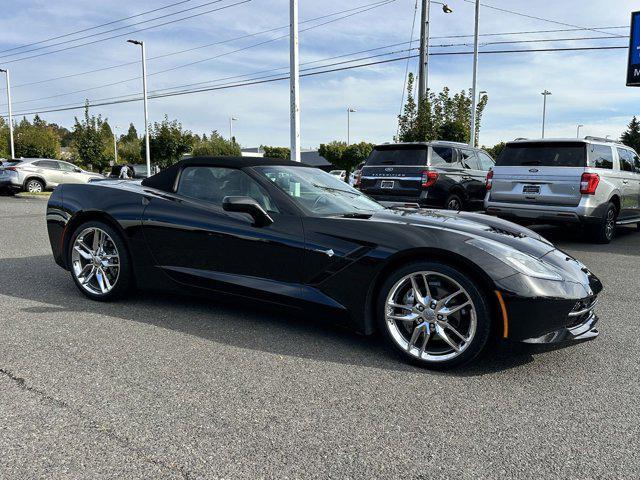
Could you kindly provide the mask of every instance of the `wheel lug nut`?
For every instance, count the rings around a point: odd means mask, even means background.
[[[437,319],[439,320],[443,320],[443,318],[444,318],[442,314],[438,314],[440,315],[437,315]]]

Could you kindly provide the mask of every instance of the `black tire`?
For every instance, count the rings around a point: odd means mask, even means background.
[[[479,287],[465,273],[454,267],[443,263],[431,261],[418,261],[406,265],[391,273],[381,286],[376,303],[376,315],[378,328],[389,347],[396,352],[406,361],[418,366],[439,370],[446,369],[466,364],[477,358],[487,344],[490,337],[492,321],[491,312],[488,300]],[[453,358],[447,359],[430,360],[423,358],[422,352],[418,355],[410,353],[395,340],[390,326],[386,319],[386,307],[387,299],[398,282],[409,275],[416,272],[432,272],[446,276],[453,280],[465,290],[475,310],[476,320],[475,333],[463,350]],[[423,319],[408,325],[408,332]],[[440,300],[436,294],[432,292],[435,298]]]
[[[108,302],[121,298],[130,292],[135,284],[133,278],[133,268],[129,252],[126,244],[121,234],[113,227],[106,223],[98,221],[89,221],[78,226],[75,230],[70,240],[67,255],[67,262],[73,280],[80,292],[92,300]],[[92,228],[100,229],[108,235],[116,249],[119,257],[119,269],[116,281],[111,290],[106,293],[98,293],[89,291],[82,286],[75,272],[72,258],[72,254],[76,240],[81,233]]]
[[[456,194],[450,194],[447,198],[445,202],[444,207],[446,210],[459,211],[463,210],[464,206],[464,203],[460,196]]]
[[[45,188],[45,184],[39,179],[32,178],[27,180],[24,185],[24,191],[31,193],[39,193],[44,192]]]
[[[587,230],[589,238],[595,243],[602,244],[609,244],[614,237],[616,229],[617,209],[613,203],[608,203],[608,204],[601,218],[597,222],[592,225],[589,225]]]

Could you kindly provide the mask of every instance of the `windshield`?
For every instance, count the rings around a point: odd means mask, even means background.
[[[508,144],[507,145],[496,162],[496,166],[539,166],[562,167],[584,167],[586,158],[586,148],[583,142],[524,142]]]
[[[272,181],[283,191],[292,198],[294,202],[305,210],[314,214],[323,215],[365,214],[384,209],[384,207],[334,176],[316,168],[304,167],[274,166],[255,167],[257,171]]]

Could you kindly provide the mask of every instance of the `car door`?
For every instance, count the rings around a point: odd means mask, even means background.
[[[82,171],[70,163],[59,161],[58,163],[62,175],[60,183],[63,184],[73,184],[86,183],[88,178]]]
[[[637,175],[634,171],[634,160],[631,152],[623,148],[616,148],[618,154],[620,170],[618,176],[620,180],[622,197],[621,202],[621,210],[618,218],[622,220],[634,217],[636,216],[639,208],[638,187]]]
[[[63,182],[63,174],[57,161],[53,160],[40,160],[32,162],[32,164],[36,173],[44,179],[47,187],[54,187]]]
[[[629,159],[632,163],[633,170],[632,174],[630,178],[630,183],[632,190],[631,194],[636,196],[635,206],[634,210],[633,215],[636,219],[640,217],[640,158],[636,152],[632,150],[626,150],[629,157]]]
[[[480,169],[479,161],[474,150],[460,148],[460,162],[463,168],[461,182],[466,191],[467,197],[471,207],[479,207],[482,203],[484,199],[486,173]]]
[[[267,291],[268,300],[276,300],[277,296],[294,297],[298,295],[302,261],[305,252],[301,218],[278,207],[272,197],[258,181],[240,169],[204,166],[188,166],[181,171],[175,193],[149,191],[148,202],[143,215],[143,230],[147,242],[157,265],[176,281],[194,286],[226,291],[249,296],[262,296]],[[227,212],[221,207],[224,196],[249,196],[256,199],[275,221],[266,227],[253,227],[251,217],[246,214]]]

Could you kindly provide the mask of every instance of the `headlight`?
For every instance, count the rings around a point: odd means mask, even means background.
[[[466,242],[488,253],[521,273],[531,277],[550,280],[559,281],[563,280],[561,273],[556,267],[542,260],[536,258],[530,255],[519,251],[507,245],[492,240],[477,238],[473,238]]]

